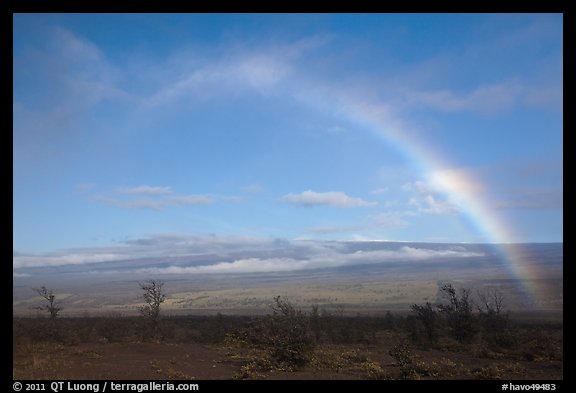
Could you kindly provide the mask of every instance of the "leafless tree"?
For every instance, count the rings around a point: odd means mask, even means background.
[[[515,345],[515,339],[513,334],[510,330],[509,319],[509,314],[504,311],[504,295],[500,289],[494,288],[487,288],[482,291],[477,291],[478,303],[477,308],[479,312],[479,319],[485,331],[484,336],[490,342],[501,347],[506,347]]]
[[[489,288],[482,291],[478,291],[477,296],[480,304],[477,306],[478,310],[482,313],[486,313],[490,315],[494,315],[499,316],[503,310],[504,300],[504,294],[497,288]]]
[[[163,282],[156,280],[149,280],[143,283],[139,283],[140,287],[144,291],[143,296],[146,304],[140,307],[141,314],[152,321],[155,327],[157,326],[160,318],[160,308],[166,297],[163,291]]]
[[[43,286],[39,288],[34,288],[35,293],[36,292],[43,298],[47,301],[47,304],[40,306],[35,307],[35,309],[48,312],[52,320],[56,318],[58,314],[62,309],[59,305],[53,292],[50,288],[50,290]]]

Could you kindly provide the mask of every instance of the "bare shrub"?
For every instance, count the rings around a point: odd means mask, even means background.
[[[477,292],[478,303],[477,308],[479,312],[479,318],[484,340],[494,349],[502,348],[507,349],[514,348],[517,344],[517,338],[515,332],[510,323],[509,318],[509,313],[504,313],[504,294],[497,288],[489,288]]]

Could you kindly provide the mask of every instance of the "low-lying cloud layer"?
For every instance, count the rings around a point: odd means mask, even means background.
[[[290,271],[336,267],[350,265],[409,261],[413,262],[441,258],[462,258],[483,256],[484,253],[452,250],[432,250],[405,246],[397,250],[358,251],[351,253],[340,253],[333,251],[323,255],[312,255],[305,259],[282,258],[253,258],[241,259],[230,262],[222,262],[210,265],[187,267],[173,266],[158,268],[139,269],[137,273],[162,274],[213,273],[256,273]]]
[[[174,235],[168,234],[137,239],[125,240],[116,246],[87,249],[63,250],[49,254],[33,255],[14,253],[13,260],[14,277],[22,277],[29,274],[40,274],[43,269],[58,267],[59,272],[73,271],[77,273],[88,272],[105,272],[146,274],[251,273],[280,272],[370,264],[414,262],[424,262],[432,260],[449,260],[483,256],[485,252],[473,245],[454,245],[384,242],[290,241],[282,239],[271,239],[244,237],[198,236]]]

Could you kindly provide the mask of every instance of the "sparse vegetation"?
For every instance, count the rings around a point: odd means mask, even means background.
[[[429,301],[424,305],[413,304],[411,308],[415,315],[406,317],[406,326],[409,331],[412,342],[420,344],[424,343],[422,331],[425,331],[425,343],[429,346],[454,350],[463,345],[470,345],[475,341],[481,344],[484,352],[494,354],[500,352],[504,349],[514,349],[518,344],[518,331],[510,322],[510,312],[504,312],[504,296],[496,287],[477,292],[477,300],[471,299],[471,291],[463,288],[459,292],[450,284],[444,284],[439,287],[440,297],[444,302],[434,307]],[[439,337],[439,332],[444,330],[448,329],[449,336],[456,340],[456,344],[446,341],[447,337]],[[477,311],[474,314],[474,305]]]
[[[423,377],[438,377],[438,372],[435,367],[427,364],[427,363],[421,360],[420,356],[414,355],[411,350],[409,344],[405,341],[395,345],[390,349],[389,354],[395,359],[395,366],[398,367],[400,372],[399,377],[401,379],[420,379]]]
[[[180,317],[163,316],[162,321],[162,341],[149,341],[143,334],[155,319],[147,315],[160,316],[159,307],[164,299],[161,285],[151,287],[157,297],[152,296],[145,318],[115,316],[92,318],[60,318],[53,320],[51,334],[33,318],[14,318],[13,327],[14,361],[13,378],[25,379],[112,378],[126,377],[108,365],[115,362],[115,353],[129,354],[131,350],[142,362],[141,374],[130,374],[133,378],[197,379],[211,375],[215,378],[236,379],[305,378],[386,379],[459,379],[463,378],[490,379],[562,378],[563,342],[561,324],[518,322],[504,308],[503,298],[491,290],[475,304],[467,291],[458,291],[451,286],[444,286],[444,303],[436,305],[429,302],[413,306],[411,314],[387,313],[382,316],[345,316],[342,308],[313,307],[307,312],[285,297],[275,297],[269,313],[264,316],[236,316],[219,314],[214,316]],[[460,311],[466,318],[453,320]],[[460,332],[470,326],[473,334]],[[419,339],[409,342],[415,331]],[[514,337],[512,346],[505,337]],[[157,314],[151,310],[157,304]]]

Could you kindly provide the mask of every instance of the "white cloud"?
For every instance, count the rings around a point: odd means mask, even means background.
[[[175,195],[169,197],[165,200],[165,204],[168,205],[173,206],[190,205],[209,204],[213,202],[213,199],[207,196],[201,195]]]
[[[246,249],[255,250],[268,247],[273,247],[275,240],[240,236],[214,236],[210,235],[196,236],[174,233],[167,233],[134,239],[122,240],[119,246],[114,246],[91,248],[68,249],[42,254],[29,254],[13,251],[13,265],[15,269],[20,268],[50,266],[77,265],[82,264],[148,258],[201,254],[218,252],[241,251]]]
[[[375,206],[376,202],[369,202],[359,198],[351,197],[342,192],[316,192],[308,190],[298,194],[291,193],[282,197],[281,200],[286,203],[308,207],[317,206],[332,206],[341,208],[360,207],[366,207]]]
[[[114,189],[114,196],[98,195],[93,196],[94,200],[101,203],[118,208],[133,209],[147,209],[160,210],[167,207],[179,207],[193,205],[200,205],[209,204],[214,202],[214,198],[206,195],[187,195],[175,194],[170,186],[156,186],[143,185],[134,187],[121,187]],[[137,199],[129,199],[133,195],[138,196],[145,196]],[[220,199],[227,199],[224,196]]]
[[[411,214],[417,213],[438,214],[453,213],[460,210],[457,205],[447,199],[446,194],[446,190],[433,182],[415,181],[416,182],[407,183],[401,188],[405,191],[412,193],[412,196],[408,199],[408,206],[417,210]]]
[[[410,199],[409,204],[410,205],[417,208],[417,211],[421,213],[435,214],[439,214],[454,213],[460,211],[460,208],[456,205],[446,200],[442,200],[436,199],[439,197],[429,194],[419,198],[414,197]]]
[[[96,201],[112,207],[128,209],[149,209],[158,210],[162,209],[166,205],[161,201],[149,199],[123,200],[111,198],[105,196],[99,195],[92,198]]]
[[[113,254],[102,252],[90,253],[88,252],[83,254],[81,249],[76,251],[66,251],[44,255],[24,255],[13,258],[13,268],[15,269],[35,267],[56,266],[73,265],[80,265],[95,262],[102,262],[118,260],[125,258],[122,254]]]
[[[141,96],[142,108],[146,109],[170,105],[185,99],[205,100],[234,97],[241,94],[280,95],[293,88],[292,77],[299,77],[298,61],[306,54],[324,45],[327,41],[327,37],[319,36],[313,36],[289,42],[280,42],[268,41],[269,44],[245,45],[241,43],[224,48],[225,56],[215,58],[205,53],[200,53],[195,47],[193,51],[183,48],[164,62],[148,69],[144,80],[152,80],[156,82],[150,94]]]
[[[140,269],[136,273],[153,274],[186,274],[209,273],[224,273],[228,274],[239,273],[254,273],[277,272],[336,267],[348,265],[368,264],[405,261],[418,262],[439,258],[448,259],[476,257],[485,255],[479,252],[473,252],[455,248],[451,249],[437,250],[418,248],[406,246],[394,250],[358,251],[351,253],[343,253],[332,250],[323,249],[324,252],[297,259],[293,258],[249,258],[241,259],[230,262],[221,262],[210,265],[184,267],[180,266],[159,267]]]
[[[485,255],[482,253],[452,249],[438,250],[404,246],[397,250],[358,251],[350,255],[344,255],[349,261],[358,262],[380,262],[403,261],[418,261],[427,260],[435,258],[477,257]]]
[[[190,205],[201,205],[213,203],[213,199],[211,197],[202,195],[172,195],[167,197],[161,197],[157,199],[153,199],[147,198],[131,200],[124,200],[102,196],[96,196],[94,199],[107,205],[119,208],[134,209],[147,209],[160,210],[167,207],[180,207]]]
[[[124,194],[143,194],[154,195],[171,194],[172,192],[171,187],[163,187],[155,186],[141,185],[143,186],[118,188],[117,192]]]
[[[358,251],[348,242],[301,240],[303,241],[251,237],[202,235],[197,236],[175,233],[177,234],[160,234],[141,238],[126,240],[115,246],[62,250],[44,254],[26,254],[13,252],[13,266],[15,275],[36,274],[35,271],[26,269],[69,265],[73,266],[91,264],[90,271],[107,271],[108,267],[107,263],[114,263],[109,269],[129,274],[138,273],[159,273],[173,274],[196,273],[234,273],[288,271],[341,266],[345,265],[407,261],[419,262],[437,258],[463,258],[481,256],[480,252],[468,250],[465,246],[459,248],[434,246],[430,248],[403,246],[399,247],[396,243],[382,243],[381,248]],[[135,269],[130,265],[138,264],[138,260],[145,260],[148,267]],[[188,259],[192,262],[190,266],[181,264]],[[178,258],[178,265],[173,265],[173,258]],[[105,264],[97,269],[94,264]],[[213,262],[206,262],[208,256]]]
[[[439,214],[455,213],[463,211],[463,207],[472,199],[477,198],[484,192],[483,182],[477,180],[477,175],[473,171],[456,167],[455,169],[445,169],[433,171],[429,173],[426,180],[420,180],[407,183],[402,186],[402,190],[412,194],[408,202],[409,206],[416,208],[416,213]]]
[[[375,195],[379,195],[384,194],[390,191],[388,187],[383,187],[371,191],[371,194]]]
[[[319,226],[310,229],[306,232],[317,234],[326,234],[341,233],[345,233],[365,229],[360,226]]]
[[[306,268],[308,261],[297,260],[289,258],[269,258],[265,259],[253,258],[249,258],[228,262],[223,262],[211,265],[195,266],[189,267],[171,266],[164,268],[153,268],[139,269],[136,273],[155,274],[182,274],[205,273],[252,273],[275,272],[300,270]]]
[[[142,99],[145,108],[150,108],[167,105],[187,97],[193,97],[197,99],[203,99],[245,92],[255,92],[261,94],[268,94],[275,91],[278,87],[290,74],[291,66],[287,56],[278,51],[271,51],[261,50],[260,52],[246,53],[229,57],[219,61],[197,61],[190,65],[194,69],[189,69],[179,74],[176,70],[171,70],[173,81],[169,81],[159,87],[157,91]]]

